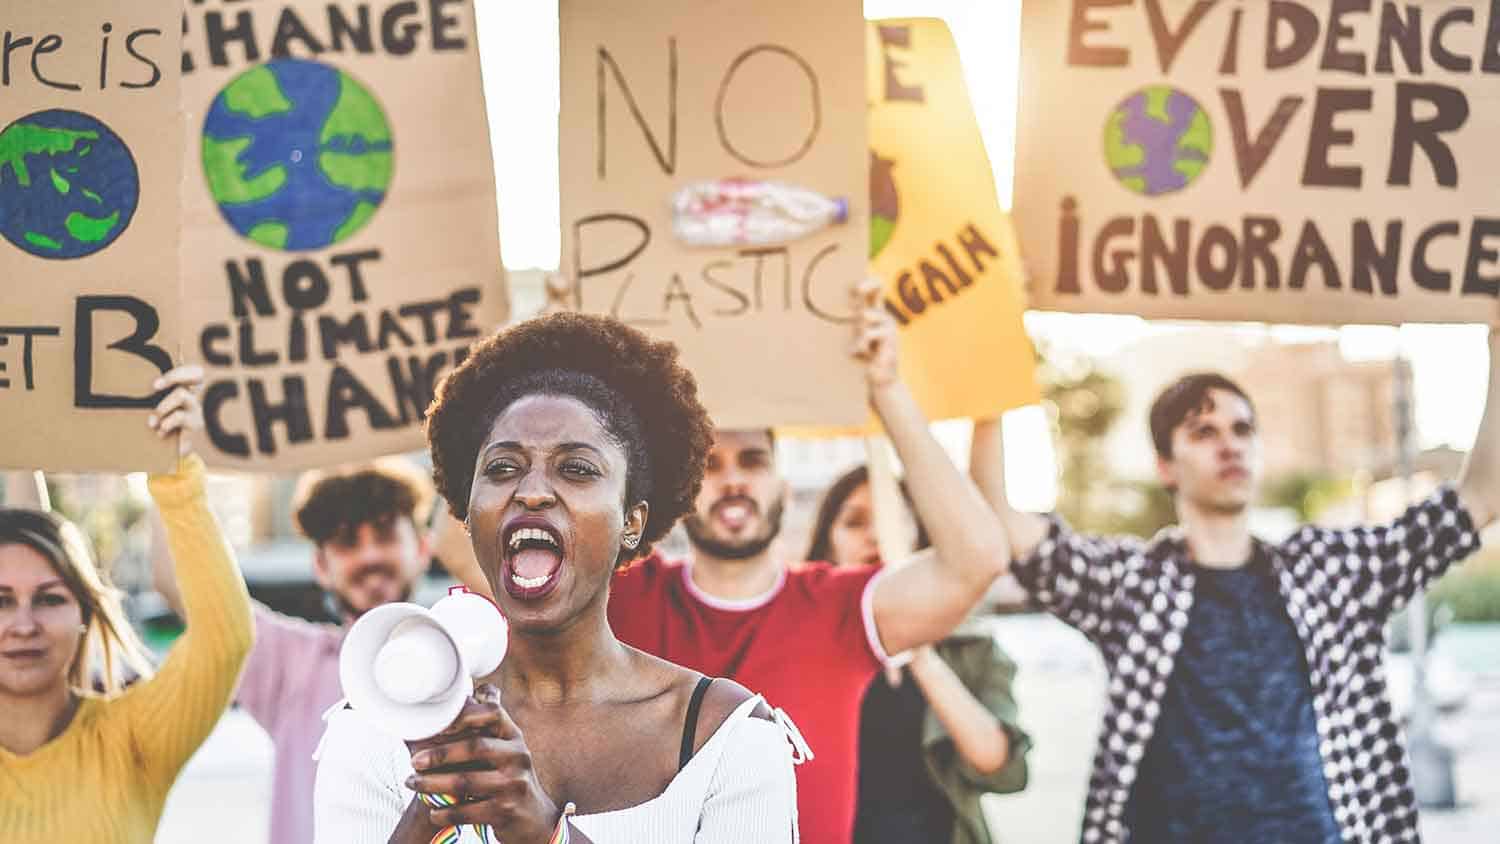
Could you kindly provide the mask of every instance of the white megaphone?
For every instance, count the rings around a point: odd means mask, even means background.
[[[364,614],[351,627],[340,650],[339,670],[343,693],[355,711],[362,713],[374,726],[406,742],[431,737],[451,724],[473,691],[474,680],[491,674],[504,658],[508,642],[508,622],[491,601],[462,587],[455,587],[430,609],[411,603],[384,604]]]

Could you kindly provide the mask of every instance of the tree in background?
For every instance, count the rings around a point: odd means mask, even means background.
[[[1105,438],[1125,409],[1125,388],[1119,379],[1101,369],[1093,358],[1042,345],[1039,349],[1038,376],[1052,425],[1056,450],[1061,470],[1058,510],[1076,528],[1091,533],[1150,535],[1176,519],[1170,494],[1158,483],[1122,480],[1113,475],[1105,448]]]
[[[1299,523],[1315,522],[1331,507],[1359,494],[1358,486],[1353,478],[1337,476],[1324,472],[1311,471],[1290,474],[1273,479],[1264,486],[1261,503],[1265,506],[1289,509],[1295,513]]]
[[[146,562],[149,540],[149,525],[146,519],[150,502],[140,490],[133,490],[124,476],[108,475],[61,475],[48,473],[45,477],[51,509],[80,527],[87,538],[101,570],[109,573],[115,585],[132,592],[145,586],[147,578]]]

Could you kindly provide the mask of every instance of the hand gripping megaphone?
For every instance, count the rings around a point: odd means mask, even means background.
[[[377,728],[407,742],[431,737],[452,724],[474,689],[474,680],[491,674],[504,658],[508,642],[508,624],[493,602],[462,587],[455,587],[429,610],[415,603],[395,603],[379,606],[362,615],[351,627],[340,650],[339,671],[343,693],[350,704]]]

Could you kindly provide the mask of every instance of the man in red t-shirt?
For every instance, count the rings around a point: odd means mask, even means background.
[[[889,656],[947,636],[1008,564],[1006,541],[1000,522],[965,475],[951,464],[897,372],[896,326],[883,312],[867,314],[854,353],[864,364],[870,399],[903,462],[912,498],[932,540],[932,548],[884,568],[838,569],[820,562],[790,564],[775,545],[787,486],[776,470],[770,431],[718,431],[694,512],[684,520],[694,551],[689,561],[668,562],[656,554],[618,573],[611,590],[608,613],[615,635],[625,643],[707,675],[729,677],[767,698],[796,724],[815,756],[797,770],[801,838],[810,844],[849,844],[856,800],[858,726],[861,697]]]

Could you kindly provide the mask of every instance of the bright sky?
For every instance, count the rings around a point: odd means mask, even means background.
[[[558,184],[558,44],[556,0],[528,0],[524,3],[477,2],[501,213],[501,235],[504,263],[511,268],[556,267],[560,248]],[[1416,381],[1417,423],[1421,447],[1445,444],[1467,449],[1481,417],[1488,361],[1483,326],[1406,326],[1402,328],[1354,327],[1338,330],[1285,327],[1274,329],[1275,337],[1292,340],[1337,338],[1346,357],[1359,360],[1389,360],[1400,347],[1412,358]],[[866,17],[935,16],[946,19],[958,43],[970,92],[992,164],[999,195],[1007,202],[1012,192],[1019,39],[1019,0],[864,0]],[[1027,320],[1033,335],[1106,357],[1147,334],[1177,329],[1133,318],[1032,313]],[[1050,475],[1050,447],[1044,441],[1046,424],[1039,413],[1022,412],[1008,430],[1011,478]]]

